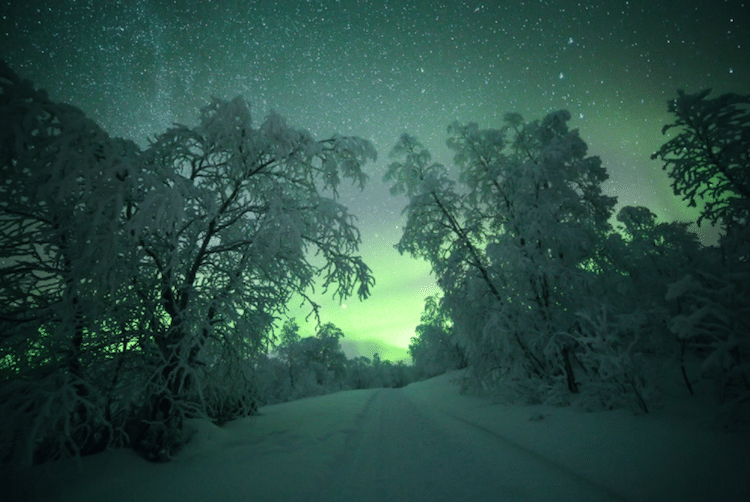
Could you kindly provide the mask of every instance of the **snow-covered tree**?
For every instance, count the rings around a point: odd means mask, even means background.
[[[667,345],[672,350],[674,340],[667,327],[667,317],[676,313],[678,305],[665,300],[668,285],[693,270],[704,257],[697,235],[689,230],[689,224],[678,222],[657,222],[657,216],[647,208],[626,206],[617,213],[618,227],[607,239],[604,251],[607,259],[602,261],[602,282],[606,285],[609,302],[617,314],[629,314],[638,311],[643,314],[644,326],[643,341],[646,345],[641,346],[644,350],[664,352]]]
[[[144,168],[158,182],[144,188],[145,195],[132,217],[134,238],[144,255],[140,275],[159,292],[158,311],[154,314],[151,340],[161,361],[145,420],[152,422],[162,417],[166,430],[180,427],[186,395],[201,394],[201,373],[217,366],[235,364],[265,347],[275,315],[283,313],[293,293],[303,297],[316,280],[341,300],[355,293],[363,300],[374,282],[369,269],[356,253],[361,238],[352,217],[336,200],[338,187],[344,177],[363,187],[366,179],[361,166],[376,155],[371,145],[363,139],[337,136],[318,142],[306,131],[290,128],[279,115],[272,113],[258,126],[254,126],[248,106],[241,97],[228,102],[216,99],[202,110],[197,127],[176,126],[158,137],[142,156]],[[155,444],[161,444],[162,431],[157,431]],[[313,263],[308,257],[314,254],[321,258]],[[232,396],[232,387],[226,387],[227,396]]]
[[[714,99],[708,99],[709,89],[692,95],[679,92],[677,98],[669,103],[669,111],[675,115],[675,122],[664,127],[664,132],[676,130],[677,135],[662,146],[653,156],[662,160],[671,179],[673,190],[692,206],[700,206],[699,225],[703,219],[722,226],[722,232],[715,258],[699,265],[695,270],[669,286],[667,298],[678,303],[681,307],[671,320],[671,329],[683,345],[705,358],[700,373],[717,381],[720,398],[734,406],[750,404],[750,327],[748,323],[750,299],[748,288],[750,277],[750,95],[725,94]]]
[[[111,327],[127,325],[125,311],[133,305],[128,283],[135,255],[123,242],[124,216],[138,189],[137,148],[132,142],[112,139],[77,108],[50,100],[48,95],[14,73],[5,63],[0,62],[0,219],[0,420],[3,424],[0,458],[12,452],[20,464],[30,464],[35,453],[38,459],[53,458],[61,453],[88,453],[102,449],[117,435],[111,419],[113,386],[119,384],[111,348],[124,342]],[[91,376],[107,374],[107,381],[96,386]]]
[[[346,357],[338,340],[344,336],[342,331],[332,323],[325,323],[319,327],[315,336],[299,337],[299,327],[295,320],[291,319],[285,322],[282,328],[277,349],[278,356],[288,368],[288,378],[283,378],[289,382],[286,399],[290,399],[330,392],[341,389],[344,384],[345,374]]]
[[[671,320],[671,329],[681,344],[703,358],[698,377],[713,380],[716,384],[717,397],[728,405],[728,411],[737,406],[750,404],[750,325],[747,321],[750,317],[750,271],[747,266],[733,271],[723,269],[713,270],[702,268],[670,285],[667,294],[667,299],[680,301],[682,309]],[[685,375],[686,380],[693,377]]]
[[[142,153],[132,142],[112,139],[74,107],[55,103],[4,65],[0,66],[0,167],[3,181],[0,187],[0,329],[0,405],[2,457],[15,456],[23,463],[67,453],[86,453],[110,444],[130,444],[150,459],[165,459],[181,441],[183,417],[198,414],[222,421],[253,411],[256,401],[253,373],[270,340],[272,324],[294,293],[307,300],[315,313],[318,308],[306,295],[313,282],[342,299],[355,293],[365,299],[374,281],[369,269],[356,254],[361,239],[352,217],[337,200],[337,189],[344,178],[362,187],[366,179],[361,166],[376,154],[364,139],[337,136],[317,141],[308,133],[290,127],[274,112],[255,126],[244,99],[216,100],[203,109],[197,127],[176,126],[160,136]]]
[[[329,322],[322,325],[318,328],[315,338],[317,342],[314,354],[314,359],[321,364],[333,381],[342,382],[345,374],[345,365],[346,357],[340,345],[340,339],[344,337],[344,334],[340,328]]]
[[[650,333],[643,333],[643,328],[648,325],[648,319],[640,312],[612,315],[609,311],[614,310],[609,304],[600,304],[576,312],[580,322],[576,330],[566,335],[575,342],[576,361],[584,370],[581,380],[583,389],[578,405],[586,409],[613,409],[629,405],[635,411],[649,412],[651,400],[656,391],[654,385],[646,378],[644,368],[647,364],[643,352],[639,347],[643,337]]]
[[[568,111],[548,114],[543,120],[526,123],[518,114],[508,114],[503,129],[480,130],[476,124],[450,126],[448,145],[456,152],[455,159],[463,189],[457,189],[442,165],[431,163],[429,153],[413,138],[403,135],[392,152],[399,160],[391,164],[383,180],[393,182],[392,193],[405,193],[410,199],[406,207],[407,221],[397,250],[428,259],[444,293],[443,306],[450,312],[456,336],[460,340],[477,378],[486,382],[509,376],[553,382],[563,378],[571,392],[577,390],[570,362],[570,346],[554,344],[556,332],[574,330],[576,323],[575,311],[592,299],[596,250],[608,227],[607,220],[611,214],[615,199],[602,195],[601,184],[608,177],[598,158],[586,156],[587,147],[576,131],[567,128]]]
[[[354,389],[365,389],[370,388],[373,379],[371,363],[370,359],[364,356],[358,356],[352,359],[348,359],[346,365],[346,381],[349,388]]]

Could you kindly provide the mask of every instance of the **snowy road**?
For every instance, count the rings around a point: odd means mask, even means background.
[[[152,464],[128,449],[115,450],[80,459],[80,463],[65,461],[34,467],[28,472],[0,474],[0,500],[39,502],[175,502],[462,501],[588,501],[703,502],[714,500],[744,502],[750,499],[750,436],[722,434],[705,428],[666,411],[638,417],[625,410],[593,413],[543,406],[511,406],[494,403],[489,399],[460,395],[453,376],[446,375],[398,389],[354,390],[263,407],[257,416],[237,420],[219,427],[205,420],[190,420],[195,436],[169,463]]]
[[[621,500],[616,495],[581,478],[560,466],[556,466],[484,429],[450,416],[410,397],[401,390],[384,389],[376,392],[368,403],[356,429],[350,436],[318,490],[305,500],[312,501],[546,501],[608,501]]]

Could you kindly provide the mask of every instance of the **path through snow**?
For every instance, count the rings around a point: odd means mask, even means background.
[[[48,502],[127,502],[382,501],[598,501],[750,501],[750,440],[747,435],[732,435],[705,428],[683,408],[676,413],[663,411],[639,417],[626,410],[588,414],[565,408],[501,405],[486,399],[460,395],[450,374],[400,389],[348,391],[261,408],[259,415],[217,427],[202,419],[189,422],[197,431],[189,444],[168,464],[151,464],[129,450],[112,451],[81,459],[80,468],[70,461],[38,466],[21,473],[0,473],[0,499],[9,494],[9,501]]]
[[[579,477],[571,472],[517,446],[486,430],[431,409],[423,403],[412,399],[402,389],[383,389],[372,396],[362,420],[331,469],[330,476],[308,500],[313,501],[523,501],[610,501],[621,500],[618,496]]]

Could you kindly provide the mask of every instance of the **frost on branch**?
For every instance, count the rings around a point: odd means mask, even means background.
[[[668,299],[679,300],[683,306],[682,312],[671,318],[670,328],[677,338],[704,357],[700,370],[701,376],[715,381],[720,399],[733,406],[748,402],[750,398],[750,328],[747,322],[750,315],[750,274],[746,269],[719,275],[698,271],[669,286]]]
[[[167,460],[183,441],[184,418],[204,415],[221,422],[253,412],[258,404],[252,368],[268,347],[273,323],[294,293],[304,296],[317,280],[342,300],[355,292],[365,299],[374,282],[370,270],[356,253],[361,239],[353,218],[336,200],[336,188],[345,178],[361,186],[367,178],[361,166],[376,155],[370,144],[361,138],[337,137],[316,141],[308,132],[292,129],[275,113],[256,127],[244,99],[214,100],[202,110],[196,127],[176,125],[157,137],[142,153],[133,143],[111,138],[73,106],[57,104],[3,65],[0,69],[0,110],[4,126],[0,132],[0,231],[0,332],[0,420],[13,426],[0,437],[0,458],[21,458],[21,463],[96,452],[110,445],[129,444],[150,460]]]
[[[594,409],[613,409],[628,405],[645,413],[649,412],[654,386],[647,381],[644,369],[644,355],[638,352],[639,328],[645,324],[643,317],[638,315],[623,315],[613,320],[606,306],[597,312],[579,311],[580,329],[571,335],[579,347],[576,358],[585,369],[584,375],[589,381],[584,383],[579,404]]]
[[[142,275],[159,291],[161,311],[153,336],[161,366],[155,381],[164,389],[142,411],[148,418],[176,416],[179,428],[181,403],[195,396],[207,413],[218,413],[222,422],[254,407],[233,395],[229,374],[248,382],[244,369],[267,343],[274,317],[284,312],[292,293],[302,294],[319,279],[325,289],[335,286],[335,294],[343,299],[355,291],[365,299],[372,284],[371,272],[356,254],[360,238],[352,217],[335,199],[335,189],[345,177],[362,185],[366,177],[360,167],[375,154],[364,139],[335,137],[317,142],[308,132],[291,129],[279,115],[272,112],[258,128],[254,125],[245,101],[238,97],[230,102],[215,99],[202,111],[200,123],[196,128],[176,127],[159,136],[144,155],[146,171],[153,173],[154,184],[146,189],[146,194],[175,191],[184,202],[182,212],[172,212],[172,219],[153,218],[154,228],[138,243],[145,257]],[[320,267],[307,261],[311,253],[323,257]],[[155,213],[148,204],[144,205],[149,217]],[[331,188],[333,199],[321,194]],[[254,392],[249,382],[245,394]]]
[[[116,406],[111,392],[118,371],[111,371],[106,383],[92,380],[92,376],[101,366],[113,370],[117,366],[110,348],[123,341],[108,328],[125,320],[129,295],[123,294],[136,258],[124,243],[124,217],[138,192],[137,147],[131,142],[111,138],[77,108],[52,102],[44,91],[34,89],[31,83],[20,78],[3,63],[0,68],[0,120],[4,125],[0,134],[0,283],[0,394],[0,420],[10,428],[2,430],[14,438],[3,437],[0,458],[17,457],[21,464],[72,454],[96,452],[123,439],[110,413]]]
[[[393,161],[384,177],[394,194],[405,194],[407,222],[397,249],[428,260],[444,294],[441,306],[450,312],[455,334],[472,367],[472,374],[480,385],[494,385],[504,379],[519,381],[530,378],[547,387],[566,371],[571,347],[559,353],[544,350],[556,332],[575,329],[575,312],[587,303],[584,295],[592,290],[597,277],[585,267],[595,259],[599,239],[606,233],[614,199],[603,195],[600,184],[608,177],[598,158],[586,156],[586,146],[577,133],[567,129],[568,111],[552,113],[540,121],[525,123],[518,114],[510,114],[504,128],[481,130],[475,123],[450,125],[448,145],[455,151],[454,160],[459,170],[459,187],[449,178],[446,167],[432,162],[430,155],[415,138],[403,134],[392,151]],[[566,382],[572,392],[577,392],[573,377]]]
[[[750,329],[747,322],[750,302],[748,292],[750,273],[750,226],[750,95],[725,94],[710,100],[710,89],[691,95],[678,91],[678,97],[669,103],[669,110],[675,117],[674,123],[665,126],[663,132],[676,129],[677,135],[662,146],[652,157],[663,160],[675,193],[692,206],[700,206],[699,225],[704,218],[713,224],[720,224],[722,232],[718,247],[704,250],[704,260],[698,263],[690,274],[672,284],[666,298],[675,302],[679,309],[671,316],[670,328],[680,341],[683,353],[688,350],[702,358],[701,376],[716,381],[719,399],[726,403],[730,414],[743,407],[746,415],[750,406]]]

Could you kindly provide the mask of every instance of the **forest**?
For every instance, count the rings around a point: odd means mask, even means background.
[[[414,365],[364,358],[346,359],[339,342],[346,334],[332,323],[320,323],[314,336],[302,336],[298,322],[286,316],[291,299],[300,297],[319,320],[319,307],[308,294],[313,286],[336,298],[368,298],[376,280],[358,252],[362,238],[354,217],[339,200],[338,188],[345,182],[364,187],[368,177],[362,168],[377,157],[373,145],[360,137],[334,136],[322,140],[290,126],[273,111],[256,125],[245,99],[213,100],[201,110],[197,125],[170,127],[143,149],[130,140],[112,137],[76,107],[52,101],[47,94],[0,62],[0,462],[21,467],[130,446],[150,461],[166,461],[186,442],[185,419],[202,416],[220,424],[255,413],[259,406],[338,390],[400,385],[463,368],[465,392],[510,388],[516,402],[579,406],[591,410],[627,408],[646,414],[658,403],[663,371],[679,371],[686,393],[708,392],[721,403],[725,420],[750,409],[750,95],[677,94],[667,105],[674,121],[664,126],[665,142],[653,155],[668,173],[675,194],[701,211],[698,222],[721,228],[718,245],[703,246],[685,222],[660,222],[647,207],[623,207],[615,214],[616,199],[601,191],[608,174],[599,158],[588,155],[586,142],[568,124],[571,114],[563,109],[532,121],[510,112],[498,130],[453,122],[447,130],[454,170],[434,161],[418,139],[406,133],[397,139],[384,177],[394,196],[406,197],[404,233],[395,248],[429,263],[442,293],[428,298],[409,349]]]

